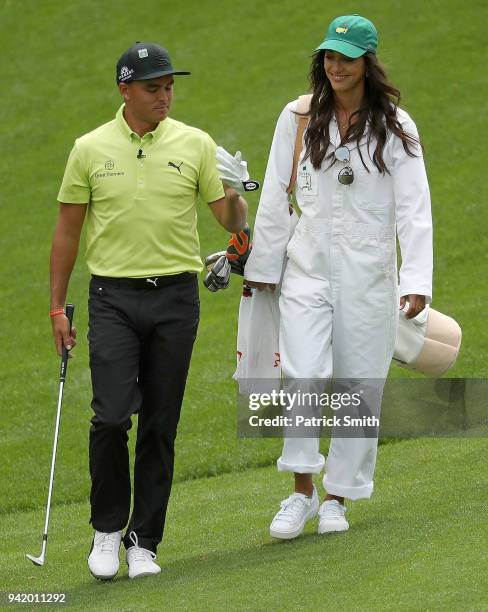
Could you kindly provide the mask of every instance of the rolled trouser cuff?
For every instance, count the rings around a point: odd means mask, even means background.
[[[374,485],[373,481],[365,485],[359,486],[346,486],[330,482],[325,474],[323,478],[323,485],[327,492],[329,494],[347,498],[353,500],[370,498],[373,492]]]
[[[307,473],[311,473],[316,474],[320,473],[323,469],[325,464],[325,457],[319,454],[317,463],[310,464],[306,464],[297,462],[286,462],[282,460],[282,457],[278,458],[277,465],[278,471],[284,472]]]

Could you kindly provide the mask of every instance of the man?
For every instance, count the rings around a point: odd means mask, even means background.
[[[230,183],[239,188],[239,182],[221,182],[215,165],[215,143],[207,134],[168,117],[173,96],[174,75],[191,74],[174,70],[167,51],[154,43],[137,43],[122,55],[117,64],[116,81],[124,102],[113,120],[76,140],[70,155],[59,195],[60,210],[51,250],[51,320],[57,352],[75,346],[76,330],[71,331],[63,307],[85,217],[87,221],[87,263],[92,276],[89,293],[89,348],[93,395],[89,444],[91,521],[95,532],[88,562],[92,576],[107,581],[115,576],[119,568],[118,548],[123,539],[130,578],[160,573],[160,567],[155,562],[157,546],[162,537],[173,472],[175,438],[190,359],[199,320],[198,274],[201,270],[196,209],[197,195],[207,202],[218,222],[229,232],[240,231],[246,223],[247,205]],[[139,415],[135,458],[133,511],[129,521],[131,490],[127,441],[133,412]],[[238,166],[246,168],[239,156]]]

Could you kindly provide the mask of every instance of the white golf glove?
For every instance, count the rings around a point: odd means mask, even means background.
[[[220,179],[236,190],[241,193],[245,191],[253,191],[259,188],[259,182],[251,180],[247,168],[247,162],[242,160],[242,155],[240,151],[237,151],[234,157],[221,146],[217,146],[216,152],[217,168],[220,173]]]

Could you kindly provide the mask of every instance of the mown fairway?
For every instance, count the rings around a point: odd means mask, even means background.
[[[67,156],[75,138],[112,118],[119,104],[114,65],[121,52],[137,40],[156,41],[168,47],[175,65],[194,73],[176,83],[173,117],[208,131],[217,142],[232,151],[242,149],[254,178],[262,179],[276,118],[285,104],[306,90],[310,54],[322,39],[329,20],[340,14],[358,12],[374,20],[380,33],[379,55],[403,95],[403,105],[415,118],[425,146],[435,225],[434,307],[455,317],[464,329],[463,348],[452,377],[486,377],[488,372],[486,164],[485,130],[487,79],[483,58],[488,7],[483,1],[433,0],[308,3],[300,5],[290,0],[163,3],[159,0],[0,0],[0,27],[3,56],[0,110],[2,139],[1,376],[2,394],[1,479],[2,546],[0,554],[0,590],[43,591],[65,588],[73,605],[83,609],[329,609],[488,609],[486,581],[486,439],[407,441],[386,445],[380,451],[375,495],[370,502],[351,504],[351,530],[344,538],[318,539],[309,528],[307,537],[286,545],[271,543],[267,530],[270,519],[289,490],[289,481],[271,468],[280,450],[280,440],[238,440],[235,433],[235,389],[231,379],[235,363],[235,336],[240,284],[235,277],[229,290],[213,295],[201,287],[201,322],[177,441],[176,485],[165,539],[159,550],[164,572],[156,580],[129,584],[124,568],[115,584],[99,585],[89,575],[85,559],[89,546],[87,440],[91,409],[86,337],[88,272],[81,252],[70,286],[69,299],[75,303],[79,343],[68,374],[58,458],[51,534],[46,568],[33,568],[23,553],[39,554],[55,413],[59,362],[52,345],[49,320],[48,263],[51,236],[57,213],[56,197]],[[202,203],[199,224],[202,255],[224,248],[227,236]],[[259,197],[252,195],[248,199],[253,218]],[[405,375],[392,367],[392,376]]]

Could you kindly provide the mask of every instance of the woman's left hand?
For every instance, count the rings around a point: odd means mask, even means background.
[[[404,308],[407,300],[409,304],[409,307],[404,316],[408,319],[413,318],[419,314],[425,307],[425,295],[410,294],[410,295],[401,296],[400,301],[400,309]]]

